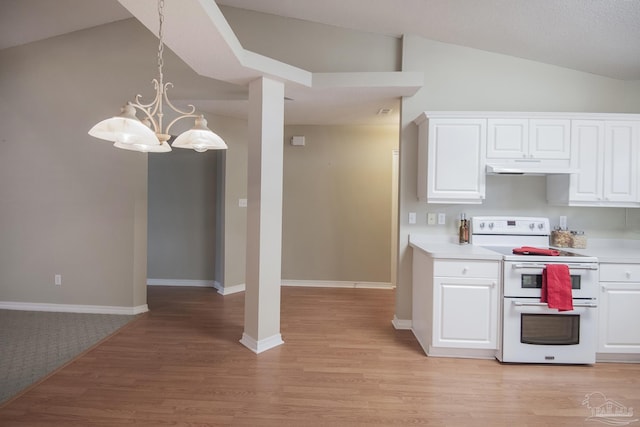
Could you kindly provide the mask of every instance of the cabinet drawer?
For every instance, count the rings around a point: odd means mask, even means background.
[[[636,282],[640,283],[640,264],[614,264],[600,263],[600,281],[605,282]]]
[[[486,278],[499,278],[499,263],[492,261],[460,260],[436,260],[434,264],[434,276],[447,277],[463,277]]]

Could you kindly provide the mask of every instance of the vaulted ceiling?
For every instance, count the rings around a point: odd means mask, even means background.
[[[217,0],[218,4],[351,29],[394,36],[410,34],[441,41],[543,62],[621,80],[640,80],[640,0],[375,0]],[[0,49],[14,46],[130,17],[132,13],[115,0],[0,0]],[[229,103],[226,109],[242,115],[243,107]],[[212,105],[213,112],[220,113],[220,106]],[[207,0],[199,0],[199,4],[206,8]],[[330,113],[323,120],[328,123],[332,120]]]

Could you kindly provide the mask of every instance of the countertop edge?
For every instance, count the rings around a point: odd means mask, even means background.
[[[479,246],[467,245],[461,245],[444,241],[425,241],[424,236],[415,236],[411,235],[409,241],[409,245],[413,248],[423,252],[430,257],[437,259],[469,259],[499,261],[502,259],[502,255]]]

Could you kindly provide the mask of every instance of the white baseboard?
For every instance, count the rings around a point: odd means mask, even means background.
[[[381,282],[360,282],[338,281],[302,280],[282,280],[280,285],[292,287],[312,287],[335,288],[349,288],[372,289],[385,289],[390,290],[396,288],[391,283]],[[188,280],[166,279],[147,279],[147,285],[152,286],[180,286],[203,287],[213,287],[222,295],[228,295],[240,292],[246,291],[246,285],[242,284],[224,287],[219,281],[201,280]]]
[[[303,287],[314,287],[337,288],[350,288],[373,289],[394,289],[394,287],[391,283],[383,282],[360,282],[338,281],[303,280],[282,280],[281,282],[282,286]]]
[[[78,305],[72,304],[31,303],[23,302],[12,302],[0,301],[0,309],[27,311],[61,312],[76,313],[101,314],[134,315],[149,311],[147,304],[133,307],[111,306]]]
[[[412,322],[411,320],[403,319],[399,319],[394,315],[392,322],[393,325],[396,330],[411,330],[412,326]]]
[[[217,289],[218,293],[224,296],[236,293],[243,292],[247,289],[246,288],[245,284],[241,284],[237,285],[224,287],[219,282],[215,282],[215,288]]]
[[[216,282],[209,280],[195,280],[173,279],[153,279],[147,278],[147,285],[152,286],[175,286],[198,287],[215,287]]]
[[[281,337],[279,333],[268,338],[257,341],[253,338],[249,336],[245,333],[243,333],[240,343],[255,353],[258,354],[265,351],[280,345],[285,344]]]
[[[162,279],[147,279],[147,286],[167,286],[200,287],[214,287],[220,295],[227,295],[245,291],[245,284],[236,285],[234,286],[224,287],[220,282],[211,280],[206,280]]]
[[[602,362],[625,363],[640,363],[640,354],[636,353],[596,353],[596,362]]]

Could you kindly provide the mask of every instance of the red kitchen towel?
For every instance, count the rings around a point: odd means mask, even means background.
[[[542,275],[541,302],[546,302],[549,308],[555,308],[561,311],[566,311],[573,310],[572,297],[572,287],[570,274],[568,266],[563,264],[547,264]]]
[[[515,254],[524,255],[536,255],[553,256],[557,256],[561,253],[557,250],[553,249],[540,248],[527,246],[524,246],[519,248],[514,248],[512,252]]]

